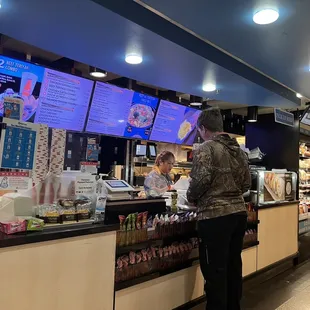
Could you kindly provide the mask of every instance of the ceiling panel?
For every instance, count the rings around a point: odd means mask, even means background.
[[[89,0],[75,0],[72,6],[72,1],[66,0],[43,1],[39,0],[11,0],[0,11],[0,29],[4,34],[59,55],[137,80],[152,85],[198,96],[241,104],[265,106],[296,107],[296,104],[211,62],[200,56],[116,14]],[[143,64],[136,66],[132,66],[125,63],[124,58],[125,54],[133,51],[142,53],[144,58]],[[216,82],[219,90],[218,94],[214,93],[206,93],[201,90],[203,82]]]
[[[142,2],[202,37],[251,65],[280,82],[310,98],[310,32],[310,20],[308,15],[310,11],[310,0],[304,0],[232,0],[219,1],[215,0],[144,0],[136,2]],[[257,25],[253,23],[252,16],[258,9],[263,7],[276,8],[280,14],[278,21],[269,25]]]

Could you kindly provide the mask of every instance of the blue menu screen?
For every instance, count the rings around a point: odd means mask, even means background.
[[[170,143],[174,143],[188,145],[192,145],[197,134],[196,125],[199,116],[202,111],[171,102],[163,100],[161,100],[155,120],[153,128],[151,133],[150,140]]]
[[[97,82],[95,88],[86,128],[86,132],[99,133],[109,135],[147,140],[149,139],[150,134],[154,119],[155,114],[158,104],[158,99],[154,97],[136,92],[126,89],[100,82]]]
[[[24,121],[47,124],[50,127],[78,131],[83,130],[94,82],[80,77],[49,69],[30,63],[6,57],[0,55],[0,116],[3,116],[3,108],[5,100],[8,97],[21,99],[24,104],[24,109],[22,119]]]

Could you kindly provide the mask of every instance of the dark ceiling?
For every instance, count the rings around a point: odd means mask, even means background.
[[[222,1],[214,0],[144,0],[138,1],[146,4],[160,13],[235,56],[294,90],[310,98],[310,31],[310,20],[308,15],[310,11],[310,0],[226,0]],[[256,25],[252,20],[252,16],[259,8],[275,8],[279,11],[280,17],[275,23],[268,25]]]
[[[104,4],[114,4],[114,12],[90,0],[74,0],[74,7],[71,0],[55,0],[51,1],[33,0],[11,0],[4,3],[0,13],[0,28],[2,33],[6,35],[48,51],[87,64],[98,67],[117,74],[152,85],[180,92],[237,104],[254,105],[270,107],[297,108],[299,102],[296,98],[295,94],[274,83],[269,85],[267,80],[261,79],[261,83],[255,82],[255,74],[248,70],[247,75],[252,73],[253,77],[245,78],[237,74],[234,67],[226,68],[196,53],[190,48],[185,48],[158,34],[156,28],[153,32],[141,26],[139,22],[146,22],[146,15],[140,15],[138,11],[127,10],[131,4],[135,5],[134,9],[142,7],[131,0],[104,0]],[[127,65],[124,60],[125,54],[133,51],[143,54],[144,60],[142,64],[137,66]],[[208,93],[202,91],[202,85],[206,82],[213,82],[217,84],[218,92]],[[132,15],[130,20],[116,13],[120,7],[122,12],[130,12]],[[173,32],[166,28],[166,35],[173,36]],[[204,45],[200,45],[200,50],[205,52]],[[161,27],[164,25],[159,23],[153,27]],[[269,89],[277,88],[276,93]],[[132,18],[138,20],[133,23]],[[186,43],[191,42],[189,37]],[[150,12],[144,8],[144,12]]]

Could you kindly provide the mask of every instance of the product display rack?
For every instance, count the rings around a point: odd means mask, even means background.
[[[189,252],[184,253],[183,257],[176,255],[166,259],[165,257],[140,263],[145,264],[142,272],[139,272],[139,276],[133,276],[136,272],[124,269],[125,268],[136,268],[129,264],[125,267],[122,267],[121,273],[125,272],[131,274],[127,280],[125,276],[122,280],[119,274],[120,270],[118,267],[116,261],[115,278],[115,290],[117,291],[151,280],[161,277],[166,275],[192,266],[199,263],[199,257],[198,244],[197,247],[193,247]],[[125,255],[130,256],[129,252],[137,252],[151,247],[155,248],[168,246],[179,242],[186,241],[197,237],[196,225],[195,221],[190,223],[190,229],[188,229],[183,233],[175,233],[176,231],[171,235],[164,236],[161,238],[153,238],[153,229],[148,229],[148,240],[129,245],[117,246],[116,249],[116,259],[117,259]],[[250,209],[248,205],[248,217],[247,232],[244,238],[244,244],[243,249],[245,250],[258,245],[259,243],[257,236],[259,222],[257,219],[257,211],[249,211]]]
[[[310,156],[307,156],[308,152],[310,149],[310,143],[300,143],[300,147],[299,154],[300,152],[299,163],[299,201],[300,199],[299,208],[299,236],[310,232],[310,214],[309,210],[310,206]]]

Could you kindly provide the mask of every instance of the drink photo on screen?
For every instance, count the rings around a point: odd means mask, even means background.
[[[0,116],[3,116],[3,108],[4,102],[6,97],[17,98],[23,100],[24,108],[22,119],[24,121],[33,121],[38,107],[39,99],[38,99],[44,74],[44,68],[33,64],[13,59],[0,55]]]
[[[129,112],[127,123],[124,134],[125,137],[129,137],[147,140],[149,139],[150,132],[153,125],[155,114],[157,107],[158,103],[158,99],[151,96],[135,92],[132,99],[132,103]]]

